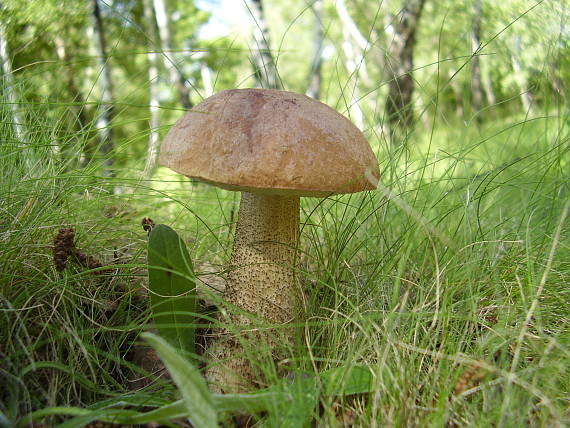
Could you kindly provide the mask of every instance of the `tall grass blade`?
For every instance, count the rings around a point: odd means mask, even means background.
[[[189,413],[192,422],[194,426],[206,428],[215,428],[218,426],[217,421],[217,413],[214,405],[214,401],[205,381],[197,369],[172,346],[165,340],[151,333],[143,333],[141,336],[155,349],[166,366],[181,394],[184,403]]]

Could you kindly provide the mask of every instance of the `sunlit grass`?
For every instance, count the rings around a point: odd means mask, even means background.
[[[562,425],[568,422],[570,321],[569,311],[570,247],[567,211],[570,192],[568,111],[550,111],[541,115],[489,119],[482,125],[434,121],[426,128],[419,125],[404,146],[387,149],[373,134],[369,135],[378,152],[382,175],[379,190],[362,194],[302,199],[299,283],[305,297],[295,345],[286,350],[287,361],[255,360],[264,384],[273,384],[287,371],[318,372],[345,364],[368,364],[375,376],[374,393],[346,398],[323,397],[317,419],[332,427],[344,417],[353,419],[357,426],[487,426]],[[0,410],[8,420],[17,421],[31,411],[54,406],[88,407],[106,398],[132,399],[135,406],[172,400],[177,396],[169,380],[155,378],[132,361],[140,332],[148,328],[145,259],[146,236],[139,223],[144,216],[173,227],[184,237],[198,270],[212,268],[223,276],[229,257],[239,202],[234,193],[199,184],[160,167],[152,180],[140,180],[140,158],[123,164],[114,179],[102,179],[97,160],[83,168],[66,154],[80,151],[92,136],[64,129],[42,117],[42,109],[29,106],[28,122],[31,138],[22,144],[14,135],[8,103],[1,104],[0,187]],[[66,271],[56,272],[52,258],[52,239],[60,227],[74,226],[77,245],[113,269],[100,275],[70,263]],[[143,387],[131,388],[138,377],[156,380]],[[118,152],[129,150],[129,140],[120,142]]]

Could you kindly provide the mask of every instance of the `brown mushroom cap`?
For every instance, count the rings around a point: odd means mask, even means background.
[[[349,120],[328,106],[304,95],[283,91],[264,89],[236,89],[224,91],[212,96],[193,108],[174,125],[162,143],[159,163],[187,176],[199,179],[223,188],[257,193],[305,196],[322,196],[331,194],[352,193],[376,188],[367,177],[380,178],[377,160],[365,137]]]

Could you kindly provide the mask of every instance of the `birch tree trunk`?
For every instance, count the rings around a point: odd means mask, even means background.
[[[484,61],[481,68],[482,70],[482,82],[486,100],[487,105],[491,106],[496,103],[496,99],[492,84],[492,81],[490,76],[490,72],[488,64],[488,61]]]
[[[358,72],[358,77],[366,86],[371,84],[367,69],[365,54],[369,46],[368,38],[364,37],[351,17],[348,11],[344,0],[337,0],[336,4],[336,8],[343,27],[343,39],[348,41],[352,44],[351,49],[354,53],[351,61],[358,66],[354,69]]]
[[[482,107],[483,102],[482,83],[480,62],[480,58],[479,54],[481,46],[480,36],[481,32],[482,0],[474,0],[474,11],[472,25],[472,49],[473,55],[471,61],[471,103],[473,114],[475,114],[477,119],[477,123],[481,124],[482,117],[479,113]]]
[[[159,119],[158,81],[159,75],[158,67],[159,55],[154,49],[152,41],[155,40],[156,32],[155,28],[156,20],[153,11],[151,0],[143,0],[144,15],[147,27],[149,44],[148,61],[149,97],[149,111],[150,115],[149,132],[149,137],[146,161],[143,173],[143,179],[147,180],[151,178],[157,163],[159,141],[158,128],[160,124]]]
[[[532,101],[531,96],[529,90],[526,86],[526,81],[522,66],[519,59],[520,55],[521,47],[521,41],[520,36],[516,35],[514,42],[514,50],[511,56],[511,62],[514,73],[514,77],[520,92],[521,103],[522,103],[525,112],[529,113],[531,109]]]
[[[99,75],[98,64],[99,65],[97,44],[95,42],[95,29],[94,20],[92,19],[92,25],[86,26],[84,35],[85,39],[91,41],[87,46],[88,54],[89,58],[95,59],[95,61],[90,61],[86,63],[83,73],[78,78],[80,93],[85,94],[86,101],[89,106],[91,111],[89,123],[89,135],[85,146],[80,156],[80,163],[81,167],[85,167],[95,158],[101,139],[96,124],[96,120],[99,110],[97,106],[98,100],[94,92],[94,88],[98,86]]]
[[[207,97],[212,96],[214,92],[213,81],[212,70],[208,67],[206,63],[202,62],[200,64],[200,71],[203,84],[205,93],[204,96]]]
[[[83,133],[89,129],[89,120],[87,116],[85,99],[83,96],[75,78],[75,74],[70,65],[71,59],[67,52],[64,39],[58,36],[54,40],[56,56],[62,64],[65,74],[65,80],[72,99],[73,100],[77,127],[80,132]]]
[[[343,27],[343,40],[342,45],[345,58],[345,66],[348,72],[349,76],[347,84],[343,86],[344,91],[348,92],[348,104],[347,106],[350,119],[354,122],[357,127],[362,130],[364,126],[364,116],[360,104],[361,97],[358,82],[359,84],[359,64],[355,50],[355,46],[351,41],[348,34]]]
[[[568,105],[568,97],[570,93],[568,89],[568,85],[570,82],[563,78],[564,67],[562,67],[562,61],[565,56],[565,52],[561,49],[558,49],[550,65],[552,88],[560,97],[564,105]],[[563,35],[568,33],[568,29],[566,25],[566,20],[564,14],[560,14],[559,31],[558,29],[559,39],[559,43],[561,43]]]
[[[414,84],[412,76],[413,64],[413,55],[416,31],[426,0],[407,0],[398,17],[392,17],[384,27],[390,42],[388,63],[389,91],[386,101],[385,107],[391,138],[393,145],[398,140],[403,140],[413,122],[413,112],[412,99],[414,88]]]
[[[322,75],[321,77],[321,72],[323,60],[323,49],[324,37],[322,23],[322,12],[323,0],[314,0],[311,7],[315,17],[314,37],[313,41],[314,45],[313,52],[313,59],[309,76],[309,82],[306,94],[315,99],[320,99],[321,85]]]
[[[65,44],[65,39],[59,35],[54,38],[55,50],[57,57],[61,64],[61,69],[64,75],[62,76],[65,81],[69,95],[73,103],[69,110],[73,115],[73,125],[78,132],[80,141],[85,141],[85,143],[80,149],[80,153],[78,161],[78,166],[84,167],[88,164],[92,157],[94,148],[89,137],[89,120],[86,113],[87,104],[77,85],[74,71],[70,65],[70,61]],[[79,147],[70,146],[66,144],[61,146],[58,141],[54,141],[52,145],[53,151],[59,154],[65,159],[66,163],[77,157],[77,151]]]
[[[253,39],[253,48],[251,51],[255,76],[258,83],[262,88],[279,89],[281,84],[274,59],[270,47],[269,33],[267,23],[265,19],[263,7],[261,0],[249,0],[249,10],[254,20]]]
[[[172,39],[170,31],[169,19],[164,2],[164,0],[153,0],[153,5],[148,8],[154,8],[154,16],[156,20],[161,47],[161,52],[163,56],[165,67],[168,69],[171,83],[176,87],[181,104],[186,110],[190,110],[193,106],[190,100],[190,93],[186,83],[186,79],[183,73],[177,65],[173,52]],[[145,4],[145,9],[148,7]]]
[[[345,62],[345,66],[349,74],[349,80],[351,84],[347,84],[346,88],[350,93],[348,98],[349,102],[348,109],[351,120],[362,130],[364,126],[364,117],[361,107],[362,98],[360,92],[360,83],[369,84],[370,79],[368,75],[365,57],[365,53],[368,46],[368,41],[360,32],[356,24],[352,19],[346,7],[344,0],[337,0],[336,5],[336,9],[342,24],[342,28],[343,40],[342,45]]]
[[[481,23],[483,15],[483,0],[474,0],[474,8],[472,26],[472,52],[473,50],[471,83],[472,89],[472,108],[475,113],[481,110],[483,106],[483,94],[488,106],[494,105],[496,101],[489,73],[488,64],[490,62],[479,55],[481,47]],[[481,115],[477,115],[477,119],[479,123],[482,119]]]
[[[11,123],[15,138],[22,144],[25,140],[25,128],[23,115],[21,113],[19,107],[19,99],[12,72],[12,64],[7,41],[5,29],[2,23],[0,21],[0,58],[3,83],[3,87],[9,107],[11,111],[12,117]],[[0,3],[0,11],[2,8],[2,3]]]
[[[104,26],[99,5],[99,0],[93,0],[93,5],[94,31],[97,54],[98,66],[100,71],[99,78],[99,84],[101,92],[101,99],[99,105],[96,125],[101,141],[100,152],[103,157],[103,175],[107,177],[114,177],[113,164],[111,153],[114,147],[112,129],[113,107],[113,94],[111,72],[110,66],[108,62],[106,42],[104,32]]]

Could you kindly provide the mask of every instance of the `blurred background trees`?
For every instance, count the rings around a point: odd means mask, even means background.
[[[408,134],[419,127],[429,127],[435,115],[451,123],[481,123],[490,118],[547,114],[549,109],[568,102],[570,24],[567,0],[534,2],[511,0],[498,3],[485,0],[381,0],[249,0],[245,1],[168,0],[3,0],[0,5],[0,39],[4,101],[12,106],[14,132],[22,142],[34,136],[25,127],[38,115],[47,116],[54,125],[53,146],[69,169],[85,167],[92,159],[98,161],[103,175],[131,174],[133,167],[147,178],[153,174],[160,137],[184,111],[214,92],[237,87],[275,87],[303,93],[322,100],[348,116],[379,145],[413,145]],[[80,152],[68,150],[69,142],[63,138],[71,128],[90,137]],[[25,112],[19,107],[24,102],[28,107]]]

